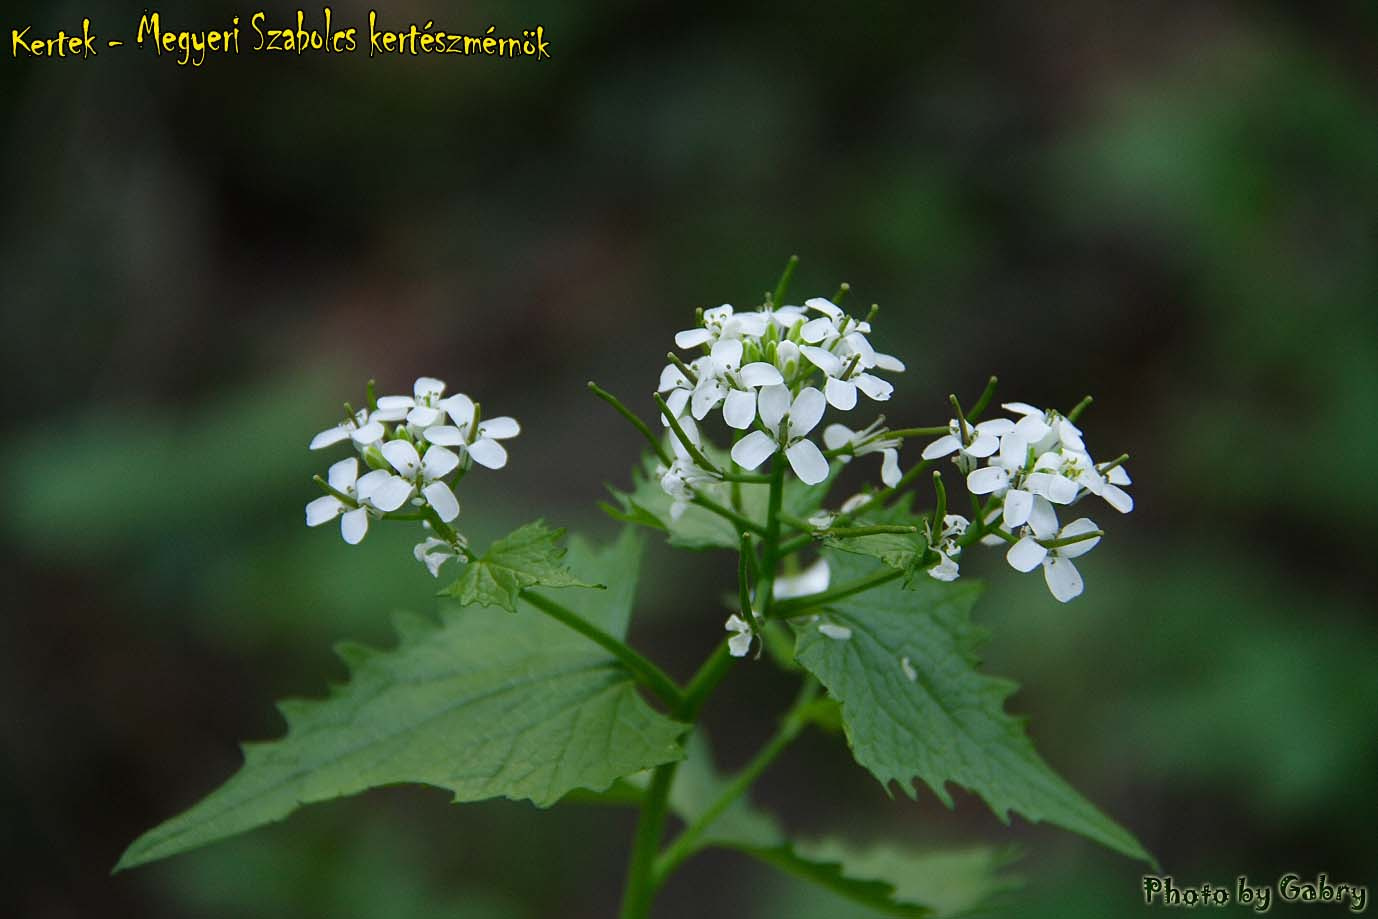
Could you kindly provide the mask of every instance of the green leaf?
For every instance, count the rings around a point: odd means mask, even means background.
[[[456,802],[500,797],[527,799],[545,808],[573,789],[605,790],[619,777],[682,757],[677,739],[686,727],[655,712],[642,700],[625,670],[607,652],[531,608],[517,618],[489,608],[446,608],[439,624],[411,615],[396,618],[399,646],[387,652],[346,644],[339,649],[353,677],[322,700],[294,700],[280,705],[289,729],[278,741],[245,745],[245,765],[228,782],[197,805],[134,841],[117,866],[117,870],[155,860],[284,818],[300,806],[397,783],[423,783],[452,791]],[[607,582],[608,591],[570,593],[568,606],[613,635],[625,635],[640,556],[639,540],[627,529],[616,543],[596,553],[578,540],[571,544],[570,563],[581,576]]]
[[[841,704],[844,727],[855,758],[887,787],[892,780],[913,798],[915,778],[921,779],[950,807],[952,802],[945,785],[951,781],[981,795],[1004,822],[1011,809],[1034,821],[1048,820],[1132,857],[1154,861],[1135,838],[1083,798],[1042,761],[1025,733],[1021,721],[1004,712],[1004,700],[1017,688],[1013,682],[979,673],[976,652],[986,634],[970,621],[969,613],[980,591],[979,583],[946,584],[922,580],[909,592],[892,583],[836,603],[825,618],[851,631],[845,640],[827,637],[812,623],[798,627],[796,656]],[[875,570],[874,565],[856,557],[830,552],[834,583],[846,582]]]
[[[499,606],[515,613],[518,596],[523,589],[536,586],[551,587],[602,587],[577,579],[561,561],[566,551],[557,544],[564,533],[563,529],[550,530],[539,520],[523,526],[493,543],[482,556],[466,564],[460,577],[443,591],[442,595],[454,597],[463,605]]]
[[[604,510],[616,519],[666,531],[672,545],[693,549],[723,548],[737,550],[740,544],[740,533],[735,524],[697,505],[688,505],[677,518],[671,514],[672,499],[660,486],[656,469],[659,461],[653,454],[646,454],[640,467],[633,470],[633,486],[629,493],[610,487],[610,492],[620,505],[618,509],[606,505]],[[831,484],[831,478],[813,486],[806,486],[791,475],[786,477],[782,500],[783,511],[798,517],[807,517],[821,506]],[[735,487],[743,515],[764,526],[769,493],[768,484],[738,483]],[[724,506],[735,507],[732,483],[721,482],[698,486],[698,490],[706,497]],[[710,459],[724,469],[731,462],[725,452],[709,447],[705,451]]]
[[[824,543],[829,547],[853,554],[877,559],[887,566],[906,573],[903,584],[907,589],[914,586],[917,575],[922,574],[927,544],[922,534],[906,534],[883,533],[846,537],[826,537]]]
[[[736,850],[893,917],[939,917],[964,912],[986,903],[992,896],[1015,885],[1014,879],[998,875],[1010,857],[987,848],[926,852],[891,844],[861,850],[837,839],[790,842],[774,818],[752,807],[745,798],[738,798],[698,839],[698,849],[714,846]],[[708,743],[700,728],[686,742],[686,757],[679,767],[670,797],[671,809],[686,822],[693,822],[717,799],[728,782],[715,771]]]

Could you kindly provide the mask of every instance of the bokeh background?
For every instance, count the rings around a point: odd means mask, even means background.
[[[129,47],[88,62],[6,60],[0,65],[3,205],[0,245],[0,345],[7,395],[0,646],[0,914],[28,916],[604,917],[615,904],[634,815],[584,805],[544,812],[508,801],[451,808],[438,790],[399,787],[305,810],[278,826],[112,879],[107,872],[133,836],[200,798],[238,767],[237,741],[278,735],[274,698],[318,694],[345,674],[329,645],[345,636],[387,645],[389,609],[431,610],[433,583],[409,557],[410,533],[377,531],[359,549],[301,523],[324,459],[304,446],[372,376],[392,391],[429,372],[525,423],[507,470],[466,480],[464,527],[479,540],[537,516],[603,537],[616,530],[595,508],[606,483],[627,484],[639,439],[582,386],[593,377],[643,410],[672,337],[698,306],[757,303],[791,252],[802,256],[795,292],[827,295],[848,280],[854,307],[881,304],[875,340],[909,362],[887,414],[905,424],[942,423],[949,390],[972,397],[993,371],[1005,397],[1065,407],[1094,392],[1084,427],[1097,454],[1131,453],[1138,507],[1083,564],[1088,593],[1065,608],[992,556],[963,566],[991,585],[978,616],[992,631],[986,667],[1024,684],[1013,703],[1051,764],[1143,839],[1180,882],[1274,881],[1285,870],[1378,884],[1378,634],[1374,621],[1378,358],[1378,10],[1372,3],[1118,3],[532,3],[384,4],[388,19],[467,31],[545,26],[553,60],[370,60],[363,55],[216,59],[195,70]],[[1011,917],[1138,915],[1140,867],[1048,826],[1001,826],[978,799],[891,801],[833,737],[812,733],[770,771],[757,797],[799,831],[920,844],[1018,843],[1025,886]],[[733,583],[730,558],[651,551],[633,638],[683,676],[722,634],[714,586]],[[868,916],[866,912],[731,855],[704,855],[669,886],[657,915]],[[741,763],[789,700],[790,684],[766,666],[742,667],[707,715],[724,765]],[[142,4],[7,3],[3,25],[133,32]],[[169,26],[212,28],[250,7],[177,1],[159,7]],[[336,18],[366,22],[367,4],[338,2]]]

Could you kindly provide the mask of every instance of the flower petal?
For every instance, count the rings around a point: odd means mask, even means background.
[[[857,401],[857,387],[855,383],[839,379],[835,377],[828,377],[824,391],[829,404],[842,411],[849,411],[856,407]]]
[[[852,378],[857,388],[871,399],[875,401],[885,401],[890,399],[894,390],[894,386],[887,381],[868,373],[859,373]]]
[[[447,523],[453,520],[459,515],[460,507],[458,502],[449,485],[442,482],[433,482],[424,488],[422,492],[431,507],[435,509],[441,520]]]
[[[1027,522],[1034,503],[1034,495],[1028,491],[1012,488],[1006,493],[1002,513],[1002,521],[1006,529],[1011,531]]]
[[[1004,487],[1008,484],[1008,474],[1003,468],[987,466],[973,470],[967,477],[967,488],[972,494],[981,495],[993,493]]]
[[[369,521],[367,511],[361,507],[344,513],[341,519],[341,536],[347,544],[356,545],[360,543],[366,534]]]
[[[375,490],[387,481],[395,477],[389,470],[379,469],[366,473],[358,479],[355,488],[355,494],[360,501],[371,501],[371,497]]]
[[[416,379],[413,390],[415,399],[420,400],[428,398],[435,399],[442,395],[446,387],[445,383],[438,379],[424,376]]]
[[[467,427],[472,424],[475,411],[474,403],[466,394],[458,393],[442,400],[438,404],[450,417],[456,425],[462,428]]]
[[[854,435],[852,430],[841,424],[834,423],[827,426],[824,430],[822,435],[825,446],[830,450],[835,450],[849,443]]]
[[[723,398],[725,394],[725,387],[716,379],[701,377],[693,393],[691,405],[691,413],[695,419],[702,420],[710,410],[716,406]]]
[[[875,358],[874,367],[877,369],[894,372],[903,372],[907,369],[903,361],[892,355],[880,353],[876,353]]]
[[[749,470],[757,468],[763,461],[776,452],[778,446],[775,440],[760,430],[750,432],[733,446],[731,453],[733,461],[743,468]]]
[[[888,487],[895,487],[902,478],[898,460],[899,454],[897,449],[887,449],[882,451],[882,458],[881,481]]]
[[[805,436],[815,428],[821,419],[827,407],[827,402],[822,392],[813,387],[805,387],[795,398],[789,411],[789,422],[788,435],[790,440]]]
[[[509,416],[497,416],[481,422],[478,429],[481,436],[496,439],[508,439],[519,435],[521,430],[520,425],[516,419]]]
[[[812,485],[821,482],[827,478],[829,468],[828,463],[817,446],[811,440],[803,439],[790,446],[786,451],[786,456],[794,472],[805,485]]]
[[[409,478],[414,478],[420,468],[421,459],[415,448],[410,442],[403,440],[392,440],[382,445],[381,451],[385,459],[403,476]]]
[[[1068,524],[1059,531],[1058,538],[1069,538],[1097,531],[1099,527],[1088,518],[1082,517]],[[1057,550],[1058,555],[1068,558],[1074,558],[1086,554],[1100,542],[1101,537],[1096,537],[1062,547]]]
[[[423,433],[424,439],[432,444],[448,446],[458,446],[464,444],[464,438],[458,428],[452,425],[435,425],[425,429]]]
[[[755,418],[757,401],[755,392],[740,390],[732,390],[727,396],[723,406],[723,413],[724,421],[731,427],[738,430],[745,430],[750,427]]]
[[[683,349],[693,348],[708,342],[712,337],[712,332],[704,327],[677,332],[674,339],[677,347]]]
[[[1018,571],[1026,573],[1031,571],[1041,563],[1048,554],[1048,550],[1038,543],[1034,538],[1026,536],[1017,541],[1007,552],[1006,557],[1009,564]]]
[[[825,298],[811,298],[806,300],[804,306],[807,308],[812,309],[825,315],[834,320],[841,318],[844,314],[842,310],[831,301]]]
[[[413,494],[414,488],[411,482],[399,476],[392,476],[371,490],[368,500],[372,505],[385,512],[392,512],[401,507]]]
[[[501,469],[506,465],[508,458],[507,450],[497,441],[485,437],[481,437],[466,448],[468,452],[475,462],[489,469]]]
[[[766,362],[757,361],[748,364],[741,368],[739,376],[743,386],[756,387],[782,384],[784,379],[779,370],[772,364]]]
[[[371,420],[352,432],[351,437],[358,444],[370,444],[376,442],[384,436],[385,430],[382,424],[377,420]]]
[[[315,434],[309,445],[309,449],[316,450],[325,448],[349,439],[352,429],[349,425],[337,425]]]
[[[818,317],[804,323],[800,330],[800,336],[802,341],[815,344],[837,337],[837,333],[835,321],[827,317]]]
[[[346,506],[338,499],[332,495],[324,495],[309,502],[305,507],[305,518],[307,527],[314,527],[319,526],[332,520],[346,510]]]
[[[736,633],[728,639],[729,652],[732,657],[743,657],[747,655],[750,649],[752,638],[750,631]]]
[[[1083,593],[1083,580],[1077,569],[1071,560],[1064,557],[1052,556],[1044,561],[1044,574],[1047,585],[1052,595],[1059,601],[1066,603]]]
[[[1133,497],[1116,485],[1107,483],[1103,488],[1102,496],[1113,508],[1121,513],[1127,513],[1133,510],[1134,504]]]
[[[443,446],[433,445],[426,451],[423,461],[423,473],[426,480],[430,481],[442,478],[454,470],[459,465],[460,460],[457,454]]]
[[[675,417],[679,418],[683,415],[684,409],[688,402],[690,397],[690,390],[681,388],[673,390],[666,399],[667,406]],[[668,421],[661,415],[662,425],[668,426]]]
[[[720,365],[729,369],[736,369],[740,364],[743,354],[743,345],[740,339],[721,339],[713,344],[711,351],[711,358]]]
[[[823,348],[812,345],[805,345],[800,348],[801,353],[828,376],[833,377],[839,376],[844,368],[843,363],[840,358]]]
[[[1055,509],[1049,501],[1041,496],[1035,496],[1032,508],[1029,515],[1028,524],[1037,538],[1045,539],[1054,537],[1058,530],[1058,522]]]
[[[444,412],[438,408],[418,405],[410,410],[407,415],[408,422],[419,427],[424,427],[438,423],[444,417]]]
[[[961,446],[961,441],[956,435],[948,434],[927,445],[921,453],[921,458],[925,460],[932,460],[946,456],[958,450]]]
[[[1001,441],[996,436],[978,430],[970,443],[964,451],[974,458],[985,458],[994,454],[999,447]]]
[[[657,391],[664,392],[683,386],[688,385],[688,380],[675,364],[668,364],[662,370]]]
[[[775,599],[779,600],[819,593],[826,591],[830,583],[830,569],[826,558],[820,557],[805,570],[794,576],[776,577],[772,592]]]
[[[765,426],[773,431],[778,431],[781,420],[790,409],[790,394],[788,388],[782,385],[762,387],[759,391],[758,409],[760,417]]]
[[[328,471],[327,479],[331,487],[341,492],[348,493],[355,487],[358,476],[358,463],[356,458],[352,457],[333,464]]]

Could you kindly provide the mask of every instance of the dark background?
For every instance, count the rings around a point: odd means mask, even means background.
[[[302,811],[284,824],[112,879],[107,872],[130,839],[210,791],[239,765],[236,741],[279,734],[274,698],[319,694],[344,671],[328,647],[344,636],[386,645],[389,608],[431,609],[433,584],[409,557],[410,532],[377,531],[358,549],[302,525],[301,508],[329,460],[304,446],[372,376],[394,392],[431,373],[525,423],[507,470],[465,480],[463,527],[479,541],[535,516],[604,536],[615,528],[595,510],[605,482],[626,485],[639,439],[582,386],[594,377],[644,411],[670,339],[699,306],[756,303],[790,253],[800,253],[799,297],[853,284],[853,308],[881,304],[874,341],[909,362],[887,414],[904,425],[942,423],[949,390],[973,397],[988,373],[1001,374],[1003,397],[1065,407],[1094,392],[1083,426],[1098,456],[1130,451],[1138,506],[1082,564],[1088,593],[1065,608],[992,555],[963,566],[991,583],[978,617],[993,630],[986,666],[1025,685],[1012,702],[1050,763],[1139,836],[1181,882],[1273,881],[1285,870],[1377,883],[1378,641],[1373,619],[1378,380],[1378,123],[1374,4],[1166,3],[576,4],[551,0],[523,5],[387,3],[385,18],[461,31],[546,27],[552,61],[239,55],[187,69],[129,45],[90,61],[6,60],[0,68],[4,203],[0,245],[0,344],[7,401],[0,638],[0,894],[23,916],[608,916],[617,896],[634,816],[580,805],[543,812],[510,801],[451,808],[438,790],[396,788]],[[757,795],[798,831],[926,843],[1019,843],[1025,918],[1135,914],[1142,867],[1047,826],[1002,828],[978,799],[891,801],[835,739],[812,733],[769,772]],[[683,677],[722,634],[714,586],[733,583],[728,556],[681,557],[657,546],[632,637]],[[668,888],[657,915],[866,916],[864,912],[731,855],[699,857]],[[741,763],[789,700],[790,685],[766,666],[742,667],[707,714],[725,765]],[[1,27],[94,28],[131,40],[142,5],[8,4]],[[170,28],[213,28],[254,7],[182,2],[158,6]],[[366,23],[366,4],[337,3],[337,20]]]

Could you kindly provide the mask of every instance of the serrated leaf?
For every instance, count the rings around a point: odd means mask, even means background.
[[[544,808],[577,787],[603,791],[621,776],[680,758],[678,739],[686,727],[655,712],[640,697],[624,668],[602,649],[532,608],[515,617],[494,609],[447,608],[438,624],[412,615],[397,618],[398,646],[388,652],[345,644],[339,651],[351,668],[351,681],[321,700],[291,700],[280,706],[289,728],[279,741],[245,745],[245,765],[223,786],[194,807],[134,841],[116,870],[148,862],[282,819],[303,804],[354,794],[369,788],[400,783],[422,783],[450,790],[456,802],[501,797],[529,800]],[[640,556],[639,542],[628,529],[616,543],[596,553],[579,540],[571,542],[570,565],[580,576],[608,583],[609,590],[561,594],[567,606],[614,635],[625,635]]]
[[[725,548],[738,549],[741,535],[733,523],[701,507],[692,504],[684,508],[678,518],[671,514],[672,498],[664,492],[655,473],[659,460],[648,453],[639,468],[633,470],[633,486],[631,492],[609,489],[622,507],[604,509],[617,519],[666,531],[672,545],[693,549]],[[792,476],[786,476],[781,508],[793,516],[806,517],[820,508],[831,483],[831,478],[813,486],[807,486]],[[764,526],[769,493],[768,484],[737,483],[736,492],[741,514]],[[725,482],[700,485],[698,491],[723,506],[734,506],[733,485]],[[727,453],[709,447],[707,452],[710,459],[722,467],[729,463]]]
[[[698,849],[714,846],[740,851],[786,872],[832,890],[849,899],[894,917],[941,917],[969,911],[1014,885],[1014,881],[998,874],[1010,858],[987,848],[925,852],[888,844],[862,850],[836,839],[790,842],[774,818],[752,807],[746,798],[739,798],[700,836]],[[727,781],[716,773],[706,738],[700,728],[686,742],[686,757],[679,767],[669,800],[672,811],[689,823],[698,818],[719,797]]]
[[[603,586],[581,581],[561,562],[566,550],[557,545],[564,532],[563,528],[552,530],[539,520],[523,526],[493,543],[482,556],[465,564],[462,575],[441,593],[456,599],[463,605],[499,606],[515,613],[518,596],[522,590],[531,587],[578,587],[593,588]]]
[[[979,673],[976,652],[986,635],[968,616],[981,588],[972,582],[948,584],[922,579],[908,592],[891,583],[832,605],[826,619],[851,631],[845,641],[826,636],[812,623],[798,627],[796,656],[842,705],[843,724],[855,759],[887,787],[893,780],[912,798],[915,779],[921,779],[950,807],[952,802],[945,785],[950,781],[981,795],[1004,822],[1012,809],[1034,821],[1048,821],[1086,836],[1131,857],[1153,861],[1137,840],[1058,777],[1036,753],[1019,720],[1004,712],[1004,700],[1017,688],[1013,682]],[[873,562],[830,551],[834,583],[842,583],[874,571]]]
[[[888,567],[905,572],[904,587],[912,587],[917,574],[922,573],[922,567],[927,549],[927,542],[921,534],[882,533],[847,537],[830,536],[825,538],[825,545],[841,551],[877,559]]]

